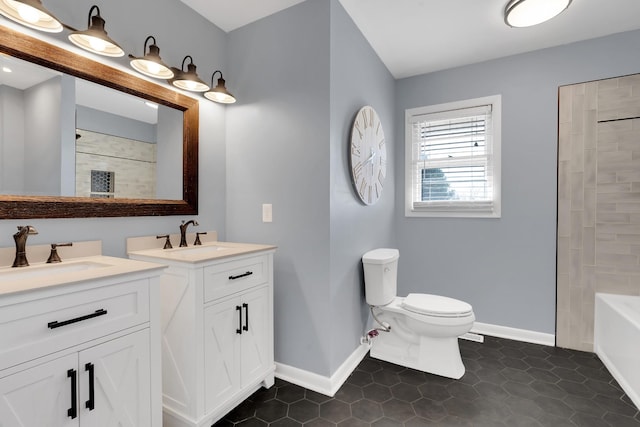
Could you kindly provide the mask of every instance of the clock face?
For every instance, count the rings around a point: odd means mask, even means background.
[[[382,194],[386,173],[387,161],[386,144],[382,125],[376,111],[370,106],[365,106],[358,111],[352,128],[350,152],[350,163],[352,180],[359,198],[367,205],[375,204]]]

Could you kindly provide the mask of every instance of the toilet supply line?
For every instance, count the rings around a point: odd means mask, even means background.
[[[391,332],[391,326],[387,322],[383,322],[379,320],[373,310],[374,306],[370,306],[372,316],[377,323],[381,326],[370,330],[360,339],[361,344],[370,344],[374,338],[376,338],[379,334],[379,332]]]
[[[374,311],[375,306],[370,306],[370,309],[372,316],[377,323],[382,327],[380,328],[376,328],[374,329],[378,331],[389,332],[391,331],[391,326],[389,323],[385,322],[379,320]]]

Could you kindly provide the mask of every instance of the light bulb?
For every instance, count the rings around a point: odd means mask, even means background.
[[[104,51],[106,49],[107,45],[105,41],[101,39],[94,37],[88,37],[88,40],[90,45],[93,50],[100,52]]]
[[[160,65],[152,61],[146,61],[147,69],[150,73],[157,74],[161,69]]]
[[[570,0],[528,0],[519,2],[509,11],[508,24],[514,27],[526,27],[536,25],[546,21],[554,17],[562,12],[568,7]]]
[[[186,82],[185,80],[185,85],[186,89],[191,90],[195,90],[196,86],[197,86],[196,82],[195,82],[188,80]]]
[[[18,3],[17,8],[18,13],[23,20],[32,24],[37,22],[40,18],[41,13],[37,10],[30,6],[22,3]]]

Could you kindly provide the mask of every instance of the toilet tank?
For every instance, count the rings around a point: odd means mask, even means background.
[[[365,285],[365,293],[367,304],[374,306],[381,306],[389,304],[395,298],[397,291],[397,266],[399,255],[398,249],[379,248],[365,253],[362,257]]]

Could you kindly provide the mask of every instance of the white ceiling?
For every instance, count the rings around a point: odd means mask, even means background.
[[[395,78],[401,78],[478,62],[640,28],[640,0],[574,0],[566,11],[550,21],[534,27],[524,28],[511,28],[504,23],[503,12],[508,0],[339,0],[348,13]],[[299,3],[306,0],[180,0],[226,32],[230,31]]]

